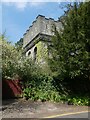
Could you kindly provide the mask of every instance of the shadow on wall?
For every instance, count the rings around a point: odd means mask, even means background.
[[[2,80],[2,99],[12,99],[13,98],[20,97],[22,93],[22,89],[20,83],[20,81],[18,80]]]

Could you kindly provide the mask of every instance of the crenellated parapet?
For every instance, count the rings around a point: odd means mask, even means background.
[[[42,37],[49,36],[49,37],[53,35],[54,35],[53,28],[54,30],[54,25],[57,29],[58,31],[61,27],[62,26],[60,21],[56,21],[52,18],[46,18],[46,17],[42,15],[38,15],[36,18],[36,20],[32,22],[32,25],[26,30],[26,34],[25,32],[23,36],[24,41],[23,44],[23,48],[24,48],[28,47],[28,50],[30,46],[31,48],[32,46],[35,42],[35,40],[39,38],[39,40],[41,36]]]

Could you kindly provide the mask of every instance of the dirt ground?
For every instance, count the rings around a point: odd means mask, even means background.
[[[61,103],[45,102],[39,102],[41,101],[34,102],[29,100],[27,101],[23,99],[16,99],[12,100],[6,100],[2,101],[2,118],[42,118],[46,117],[45,118],[52,115],[63,114],[73,112],[75,112],[88,111],[88,107],[86,106],[81,106],[69,105]]]

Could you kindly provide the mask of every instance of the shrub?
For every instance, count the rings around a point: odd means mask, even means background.
[[[47,101],[48,100],[55,101],[59,101],[59,94],[56,90],[54,86],[52,84],[53,78],[52,77],[41,74],[39,75],[35,76],[37,77],[34,76],[33,80],[29,80],[29,84],[27,85],[29,85],[27,89],[27,86],[26,89],[25,87],[23,91],[24,93],[24,97],[26,97],[26,99],[31,98],[29,99],[36,100]]]
[[[89,100],[90,102],[90,98],[87,96],[76,96],[72,97],[72,95],[70,98],[70,96],[67,98],[68,104],[79,105],[86,105],[86,106],[90,105]]]
[[[20,56],[20,52],[19,54],[15,48],[15,46],[14,46],[9,42],[8,42],[7,38],[3,35],[1,36],[0,37],[0,41],[2,41],[2,76],[3,78],[10,77],[14,77],[16,75],[17,69],[18,60]]]

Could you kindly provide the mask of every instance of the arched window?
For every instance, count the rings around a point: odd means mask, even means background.
[[[35,47],[34,50],[34,61],[36,61],[37,49],[37,47]]]
[[[28,53],[28,56],[30,56],[31,52],[30,50]]]

